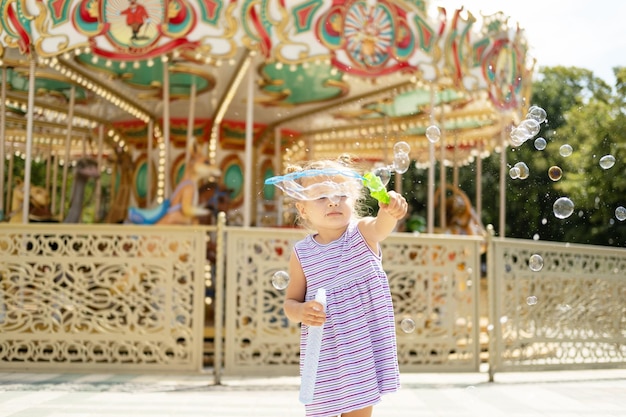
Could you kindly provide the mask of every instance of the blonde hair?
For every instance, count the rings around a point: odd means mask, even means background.
[[[341,172],[342,171],[346,172],[359,173],[359,169],[353,158],[344,154],[335,159],[328,159],[312,161],[306,161],[299,164],[292,164],[285,167],[285,174],[291,174],[311,170],[328,170]],[[363,217],[367,211],[367,206],[364,204],[365,200],[365,187],[359,182],[355,183],[361,185],[357,191],[354,206],[353,217],[358,218]],[[309,230],[314,231],[311,224],[305,218],[301,217],[298,209],[296,217],[296,224],[301,226]],[[307,178],[304,176],[294,180],[300,184]]]

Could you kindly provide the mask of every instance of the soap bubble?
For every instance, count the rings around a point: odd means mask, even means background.
[[[510,136],[510,141],[513,146],[517,147],[523,144],[529,138],[526,132],[523,131],[516,128],[515,128],[511,131]]]
[[[274,273],[272,277],[272,286],[278,290],[283,290],[287,288],[289,283],[290,278],[287,272],[285,271],[279,270]]]
[[[560,167],[556,166],[551,166],[548,171],[548,174],[549,178],[553,181],[557,181],[561,179],[562,177],[562,170]]]
[[[546,140],[542,137],[538,137],[534,142],[534,145],[537,150],[543,150],[546,148],[547,144]]]
[[[405,318],[401,321],[400,326],[403,332],[407,333],[411,333],[416,329],[416,325],[414,321],[410,318]]]
[[[622,206],[620,206],[616,208],[615,213],[615,217],[618,219],[616,220],[622,221],[626,220],[626,208]]]
[[[394,154],[401,153],[409,154],[411,149],[410,146],[407,142],[403,141],[398,141],[400,142],[395,143],[393,148]]]
[[[529,135],[528,138],[532,137],[538,134],[540,130],[540,123],[533,119],[526,119],[522,121],[518,127],[518,129],[523,129],[528,132]]]
[[[556,218],[564,219],[568,217],[573,213],[574,209],[574,204],[569,198],[565,197],[560,197],[562,198],[557,199],[553,205],[553,211]]]
[[[518,167],[514,166],[515,167],[511,167],[509,171],[509,176],[513,179],[518,179],[520,175],[520,171]]]
[[[568,145],[570,144],[564,144],[566,145],[562,145],[559,150],[560,155],[564,157],[568,157],[572,154],[573,150],[572,146]]]
[[[519,174],[518,178],[523,180],[529,177],[529,169],[527,165],[523,162],[519,162],[517,163],[516,163],[514,167],[515,167],[519,170]]]
[[[534,105],[530,107],[528,111],[527,118],[532,119],[539,123],[541,123],[545,121],[547,116],[547,114],[545,110],[538,106]]]
[[[604,170],[609,169],[614,166],[615,162],[616,161],[614,156],[610,155],[606,155],[599,159],[599,164]]]
[[[527,305],[532,306],[537,304],[537,300],[538,301],[536,296],[529,296],[526,301],[527,303]]]
[[[393,167],[394,171],[400,174],[407,172],[410,166],[411,160],[408,153],[399,152],[394,155]]]
[[[430,125],[426,130],[426,136],[428,140],[432,143],[435,143],[439,141],[441,137],[441,132],[438,126],[434,125]]]
[[[334,201],[346,196],[351,198],[358,199],[363,185],[363,177],[355,171],[348,169],[340,169],[329,168],[325,169],[308,169],[291,173],[281,176],[275,176],[265,180],[265,185],[273,185],[279,188],[288,196],[294,199],[302,201],[317,200],[321,198],[328,198]]]
[[[389,168],[387,167],[378,167],[373,170],[373,174],[380,178],[383,185],[387,186],[389,182],[391,177],[391,173]]]
[[[539,255],[538,254],[534,254],[530,257],[529,262],[529,267],[531,270],[536,272],[541,270],[543,268],[544,264],[543,258]]]

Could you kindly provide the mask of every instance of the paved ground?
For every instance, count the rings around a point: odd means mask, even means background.
[[[143,416],[158,417],[173,416],[182,417],[280,417],[305,416],[303,407],[298,401],[298,378],[225,378],[221,386],[212,385],[212,375],[140,375],[0,373],[0,417],[139,417]],[[486,374],[402,374],[402,389],[397,393],[387,396],[374,409],[375,417],[476,417],[504,416],[508,417],[537,416],[564,417],[605,417],[626,416],[626,370],[596,370],[592,371],[512,374],[496,374],[496,382],[488,383]]]

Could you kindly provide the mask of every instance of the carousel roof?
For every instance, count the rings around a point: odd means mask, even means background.
[[[348,151],[370,160],[385,160],[391,141],[406,140],[412,147],[412,159],[427,161],[425,128],[436,123],[446,138],[435,145],[444,147],[445,159],[461,163],[498,145],[503,127],[518,120],[529,95],[532,66],[527,63],[524,33],[503,14],[485,16],[481,27],[471,12],[428,9],[424,1],[360,0],[246,1],[136,0],[39,0],[35,2],[4,1],[0,40],[5,98],[5,140],[17,149],[26,141],[28,91],[31,72],[35,78],[33,145],[39,152],[64,148],[69,135],[78,154],[96,146],[99,126],[103,124],[110,147],[146,148],[149,121],[154,121],[158,141],[167,117],[171,140],[182,145],[187,141],[187,124],[192,121],[194,138],[215,150],[219,140],[222,147],[243,148],[246,116],[253,109],[255,149],[272,154],[277,131],[280,135],[283,154],[290,158],[322,157]]]

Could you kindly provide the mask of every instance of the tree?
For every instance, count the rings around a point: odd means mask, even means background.
[[[540,151],[535,148],[533,138],[517,148],[508,149],[511,167],[516,161],[524,161],[528,166],[531,174],[527,180],[507,180],[507,235],[512,237],[531,238],[537,235],[540,239],[604,245],[626,245],[626,226],[614,217],[614,211],[620,205],[626,205],[623,200],[625,180],[618,172],[623,172],[624,149],[620,135],[624,130],[624,95],[625,75],[623,70],[616,69],[618,77],[618,95],[614,96],[610,87],[587,70],[578,68],[553,67],[541,69],[538,80],[534,83],[531,104],[541,106],[549,115],[539,134],[547,140],[546,148]],[[574,213],[565,219],[556,218],[552,205],[560,197],[570,198],[574,203]],[[605,154],[614,157],[617,162],[611,169],[603,169],[598,162]],[[558,167],[564,172],[562,178],[554,181],[548,176],[548,169],[553,166]],[[563,145],[571,146],[573,151],[570,157],[560,151]]]
[[[569,67],[550,67],[541,69],[533,85],[531,103],[546,110],[548,117],[537,136],[545,138],[547,145],[543,150],[536,149],[533,137],[520,146],[507,148],[507,170],[520,161],[528,166],[530,174],[525,180],[506,178],[506,236],[520,238],[615,246],[626,246],[626,222],[616,218],[615,209],[621,206],[626,207],[626,145],[623,135],[626,130],[626,67],[614,68],[617,81],[614,89],[585,69]],[[499,225],[499,193],[500,155],[495,153],[483,160],[482,179],[483,197],[482,223]],[[475,202],[476,177],[475,164],[460,170],[459,187]],[[563,220],[555,216],[553,204],[560,197],[570,198],[574,204],[574,213]],[[408,197],[413,211],[425,216],[425,186],[424,191],[412,190]],[[426,184],[426,171],[410,170],[404,177],[404,190],[410,189],[411,184]],[[600,158],[607,155],[615,157],[615,165],[607,169],[600,166]],[[547,174],[551,166],[562,169],[563,177],[555,181]],[[569,144],[573,150],[571,156],[562,156],[560,147]]]

